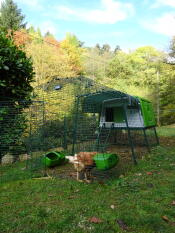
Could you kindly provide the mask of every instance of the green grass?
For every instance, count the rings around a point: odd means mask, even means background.
[[[153,150],[151,154],[146,155],[142,160],[139,160],[138,166],[133,166],[120,176],[116,175],[116,179],[110,180],[105,183],[101,183],[95,182],[91,184],[82,183],[69,179],[60,179],[40,180],[32,179],[31,174],[27,171],[23,170],[24,165],[23,163],[6,167],[0,167],[1,182],[0,187],[0,233],[7,233],[78,233],[120,233],[124,232],[141,233],[171,233],[175,232],[175,207],[172,203],[175,198],[175,146],[170,148],[162,147],[158,147]],[[88,220],[94,216],[102,220],[102,223],[96,224]],[[124,231],[120,225],[116,221],[120,220],[128,226],[128,230]],[[167,222],[162,219],[162,216],[166,216],[169,220]],[[110,207],[114,204],[114,210]]]
[[[159,127],[157,128],[157,132],[159,136],[168,137],[175,137],[175,126],[173,125],[174,126],[169,126]]]

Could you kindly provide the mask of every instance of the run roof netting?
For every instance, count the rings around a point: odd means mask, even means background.
[[[117,106],[121,106],[125,104],[128,105],[133,106],[137,106],[138,102],[138,99],[134,97],[127,94],[123,93],[119,91],[101,91],[103,92],[90,93],[85,95],[81,95],[84,97],[83,104],[83,112],[95,113],[99,113],[101,110],[103,105],[104,106],[110,106],[108,107]]]

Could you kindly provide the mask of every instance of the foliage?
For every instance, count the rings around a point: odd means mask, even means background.
[[[74,74],[71,68],[68,64],[67,60],[68,60],[67,56],[62,53],[61,49],[57,48],[56,48],[52,45],[45,43],[37,43],[33,40],[32,43],[28,44],[25,48],[27,55],[32,57],[32,59],[36,76],[35,75],[36,84],[34,84],[38,86],[46,83],[51,80],[52,80],[53,76],[64,77],[69,77],[73,75]]]
[[[163,55],[158,51],[154,48],[149,46],[145,46],[147,47],[143,47],[139,48],[132,52],[128,54],[121,51],[118,52],[113,59],[109,65],[108,69],[107,70],[107,76],[111,78],[126,80],[129,80],[129,83],[131,83],[137,86],[145,85],[152,85],[155,80],[154,78],[156,74],[157,70],[158,62],[156,61],[163,60]]]
[[[31,132],[31,133],[30,137],[26,137],[24,140],[27,147],[31,149],[31,151],[48,151],[48,150],[53,148],[54,149],[60,147],[64,147],[65,144],[72,144],[72,140],[73,136],[72,132],[73,130],[73,119],[75,119],[72,116],[65,118],[65,122],[64,119],[57,119],[57,120],[52,119],[50,120],[46,120],[42,126],[38,126],[37,130],[35,132]],[[64,138],[65,133],[66,134],[66,138]]]
[[[170,42],[169,49],[169,53],[170,57],[174,58],[175,56],[175,37],[173,37]]]
[[[59,43],[53,36],[47,35],[44,37],[41,35],[40,30],[36,30],[32,27],[28,30],[28,34],[31,41],[25,45],[24,49],[29,57],[31,57],[33,61],[35,73],[36,73],[35,79],[36,81],[35,86],[46,85],[48,81],[51,81],[55,77],[74,77],[80,72],[81,68],[80,62],[81,52],[81,48],[76,47],[75,45],[71,46],[71,45],[68,41],[64,43]],[[75,43],[73,39],[73,43]],[[77,52],[78,49],[80,50]]]
[[[23,109],[27,106],[30,100],[31,92],[33,89],[31,83],[33,80],[33,76],[34,74],[31,59],[27,58],[25,53],[16,46],[13,41],[8,38],[2,33],[0,33],[0,78],[1,76],[0,85],[0,102],[1,100],[0,109],[1,138],[0,151],[0,159],[7,152],[12,150],[12,147],[20,143],[19,141],[25,127],[25,119],[22,113]]]
[[[130,58],[123,52],[119,52],[112,60],[109,65],[106,72],[107,72],[107,76],[110,78],[115,78],[116,80],[119,79],[124,79],[122,80],[128,79],[128,77],[132,74],[132,70],[128,60]]]
[[[31,38],[30,36],[25,29],[20,29],[22,30],[15,31],[13,34],[13,38],[15,45],[17,45],[19,47],[25,46],[26,44],[31,42]]]
[[[97,81],[102,82],[105,80],[106,76],[106,69],[108,65],[109,61],[110,62],[114,55],[110,50],[102,50],[102,49],[98,43],[95,47],[87,48],[84,57],[83,67],[86,75],[93,78],[99,80]],[[105,49],[105,44],[104,47]]]
[[[115,55],[117,52],[121,51],[121,49],[119,45],[116,45],[115,49],[114,50]]]
[[[98,54],[103,55],[104,53],[108,53],[109,54],[110,53],[111,54],[115,53],[114,54],[118,52],[119,51],[121,51],[119,44],[118,46],[117,44],[115,48],[112,52],[110,45],[106,43],[107,44],[103,44],[101,47],[99,43],[97,43],[94,48],[94,50],[95,48],[97,52],[98,50]]]
[[[44,43],[45,41],[46,43],[51,45],[56,48],[59,48],[60,47],[60,43],[51,35],[45,35],[44,39]]]
[[[15,162],[18,157],[20,153],[24,153],[26,151],[22,136],[26,128],[26,119],[25,114],[22,113],[22,110],[24,107],[17,105],[13,102],[6,102],[5,104],[0,102],[0,124],[1,130],[0,139],[1,143],[0,148],[0,162],[3,155],[4,155],[8,153],[12,154]]]
[[[67,56],[68,60],[68,64],[72,71],[74,72],[75,76],[82,74],[83,70],[82,65],[82,54],[84,50],[81,46],[80,42],[75,35],[73,35],[69,33],[67,33],[66,37],[60,44],[61,47]]]
[[[7,32],[10,30],[11,31],[15,31],[20,29],[21,28],[25,28],[26,23],[23,23],[24,19],[24,17],[21,13],[21,11],[22,10],[18,9],[16,2],[15,4],[13,0],[6,0],[2,2],[0,12],[0,24],[1,30],[3,30]]]
[[[32,88],[30,84],[33,80],[33,76],[34,74],[31,59],[26,57],[26,54],[15,45],[14,45],[13,41],[9,39],[2,33],[0,33],[0,74],[1,78],[0,83],[0,100],[14,99],[18,99],[27,100],[30,98],[30,94],[32,90]]]
[[[174,66],[165,63],[166,58],[166,54],[163,53],[150,46],[147,46],[136,49],[135,51],[129,53],[125,53],[119,50],[110,63],[106,70],[107,80],[106,78],[106,83],[110,83],[110,86],[133,95],[138,95],[146,98],[152,101],[154,106],[159,123],[164,124],[170,124],[174,122],[174,113],[170,110],[173,110],[174,102],[174,84],[175,80],[174,75]]]

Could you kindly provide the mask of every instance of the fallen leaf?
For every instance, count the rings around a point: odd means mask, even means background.
[[[152,175],[154,173],[150,172],[146,172],[147,175]]]
[[[113,205],[110,206],[112,210],[113,209],[116,207]]]
[[[175,222],[174,222],[170,220],[169,220],[167,216],[162,216],[162,219],[166,222],[173,226],[175,226]]]
[[[167,216],[162,216],[161,218],[166,222],[170,222],[170,221]]]
[[[117,222],[120,227],[121,228],[123,229],[121,230],[129,230],[129,227],[122,221],[124,220],[119,220],[121,219],[117,220]]]
[[[171,204],[171,205],[175,205],[175,200],[173,200]]]
[[[104,222],[100,219],[96,217],[93,217],[89,219],[89,222],[99,224],[97,223],[101,223]]]

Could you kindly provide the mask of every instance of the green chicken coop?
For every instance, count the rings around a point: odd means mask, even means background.
[[[128,123],[128,127],[133,128],[141,128],[154,127],[156,124],[155,118],[151,102],[142,98],[136,97],[136,101],[133,105],[130,101],[130,104],[126,105],[125,107],[120,105],[119,100],[114,100],[112,104],[105,104],[107,105],[103,107],[103,110],[100,117],[100,125],[102,126],[105,124],[106,127],[110,128],[112,124],[114,128],[126,128]],[[126,119],[127,117],[127,121],[126,123]]]
[[[132,96],[118,91],[103,91],[81,95],[77,97],[77,108],[75,124],[74,131],[75,135],[73,144],[83,140],[85,137],[87,141],[94,142],[91,149],[94,150],[104,152],[106,151],[110,144],[114,143],[120,145],[127,144],[131,148],[132,156],[134,163],[137,163],[135,151],[135,147],[140,143],[148,148],[149,152],[151,147],[151,146],[159,144],[158,137],[156,131],[156,123],[155,116],[153,110],[152,103],[145,99],[136,96]],[[73,153],[75,148],[73,145]],[[84,124],[81,122],[84,121]]]

